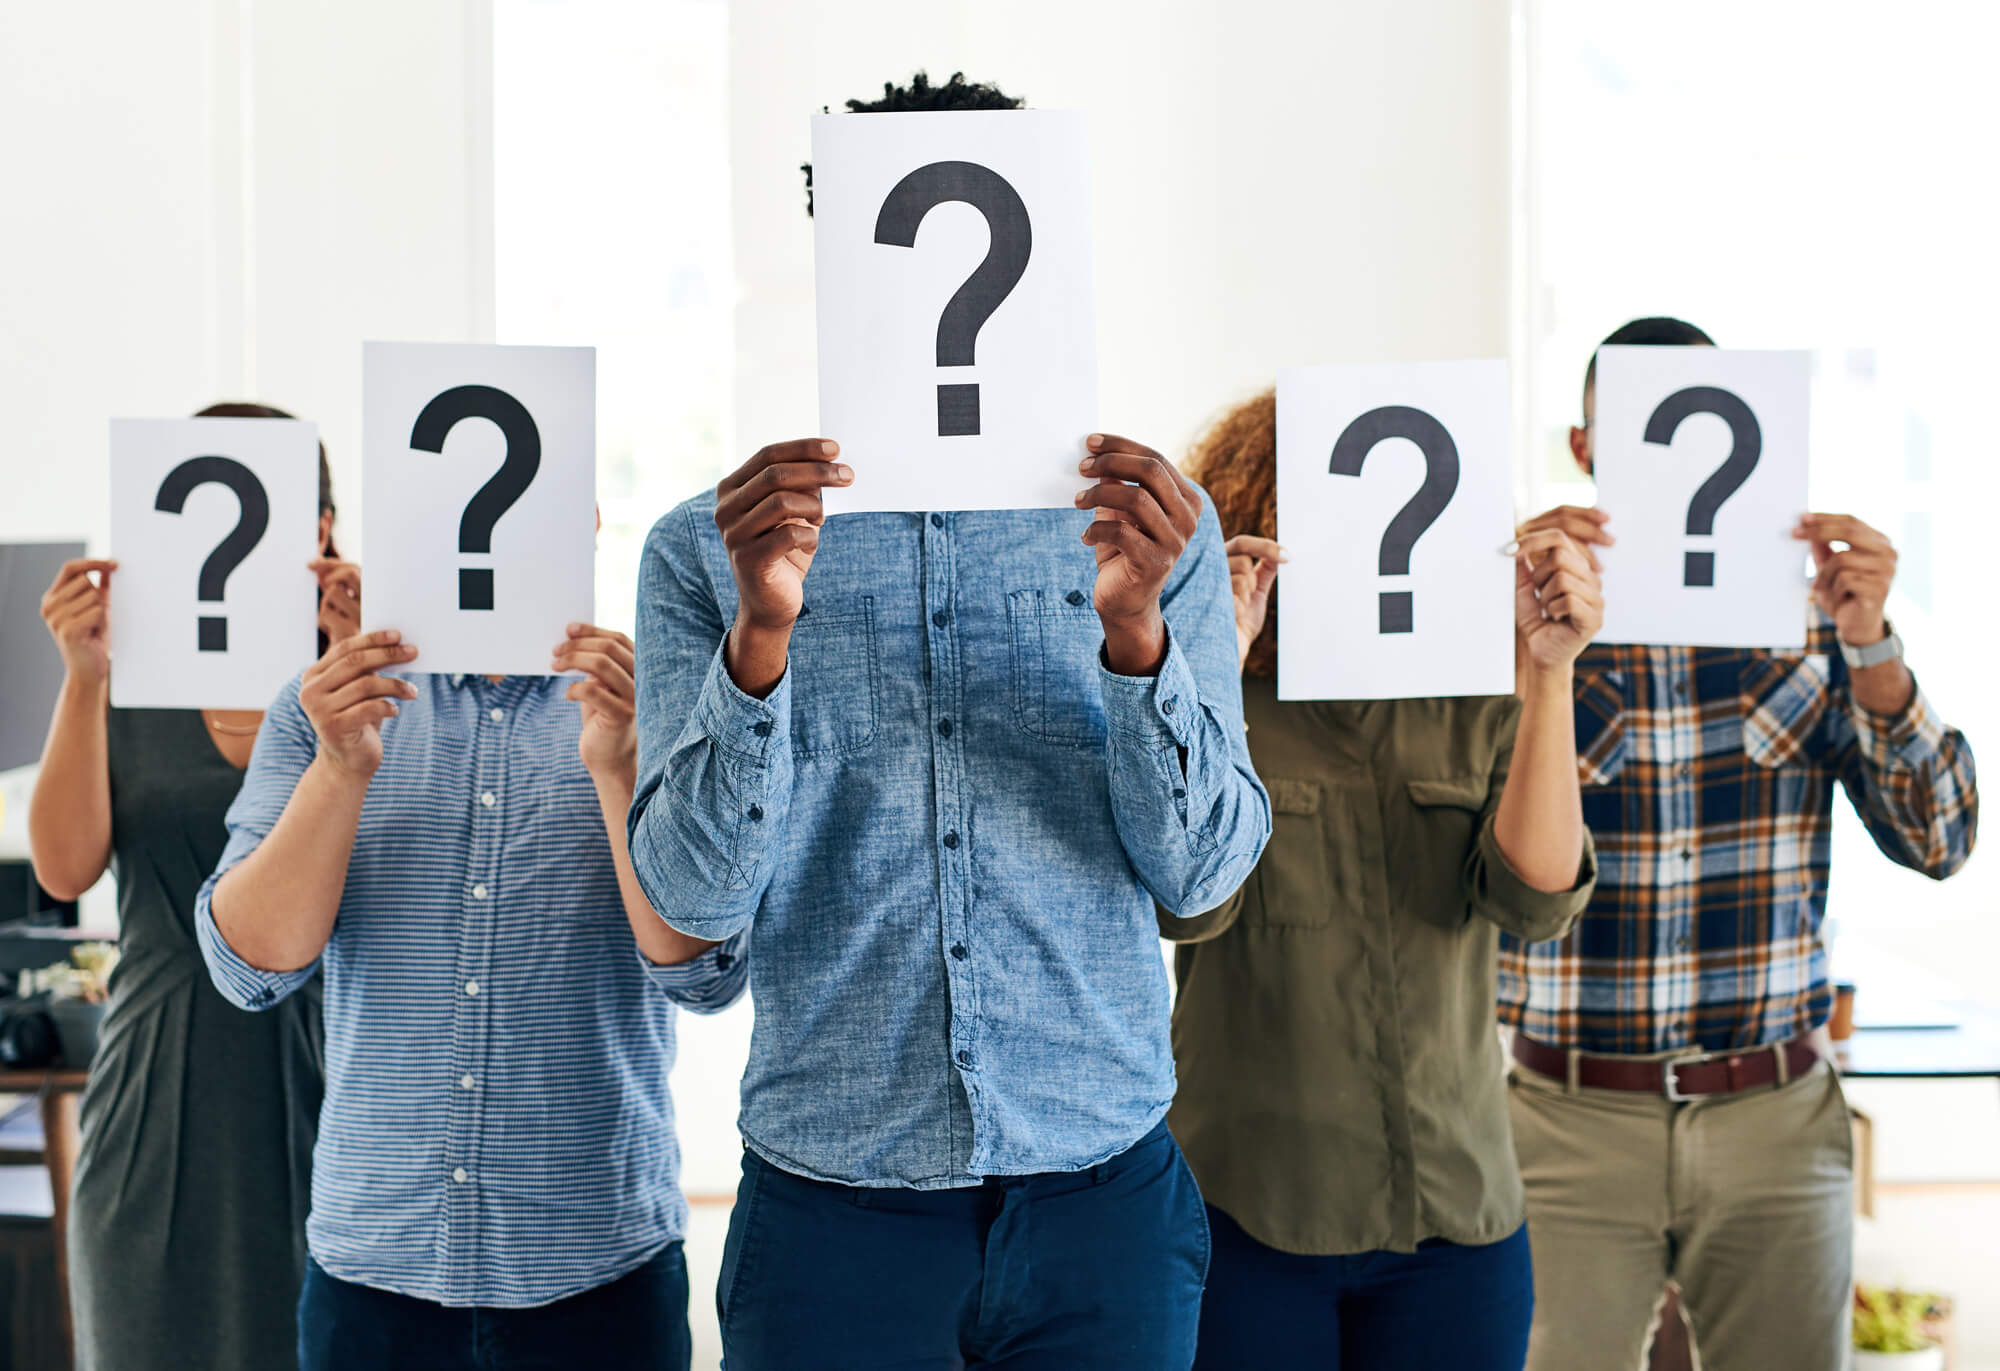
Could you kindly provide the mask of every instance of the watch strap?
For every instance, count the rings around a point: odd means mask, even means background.
[[[1850,669],[1866,669],[1903,657],[1903,643],[1892,625],[1885,625],[1887,632],[1879,642],[1859,647],[1841,641],[1839,645],[1843,660]]]

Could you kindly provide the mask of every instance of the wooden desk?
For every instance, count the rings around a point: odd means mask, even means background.
[[[79,1096],[88,1081],[88,1071],[58,1067],[33,1070],[0,1070],[0,1093],[34,1095],[39,1098],[44,1135],[43,1160],[49,1173],[53,1204],[51,1228],[57,1267],[57,1283],[62,1302],[62,1327],[73,1358],[73,1330],[70,1323],[66,1240],[70,1190],[80,1143],[79,1120]]]

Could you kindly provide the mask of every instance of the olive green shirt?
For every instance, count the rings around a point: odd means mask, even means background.
[[[1250,752],[1272,800],[1273,835],[1249,882],[1219,908],[1191,920],[1160,914],[1162,935],[1177,942],[1178,995],[1172,1024],[1180,1087],[1169,1120],[1206,1197],[1264,1245],[1298,1254],[1412,1251],[1426,1238],[1478,1245],[1506,1238],[1524,1221],[1523,1192],[1511,1138],[1495,1004],[1498,930],[1536,941],[1561,936],[1584,909],[1596,875],[1588,838],[1575,887],[1553,894],[1531,888],[1508,866],[1492,830],[1512,754],[1519,703],[1512,697],[1280,703],[1269,679],[1245,677],[1244,702]]]

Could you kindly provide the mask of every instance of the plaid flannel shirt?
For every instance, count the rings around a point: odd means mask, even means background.
[[[1817,612],[1804,654],[1619,644],[1588,647],[1577,663],[1575,716],[1585,820],[1595,840],[1599,871],[1595,893],[1578,925],[1561,940],[1532,944],[1503,936],[1498,984],[1501,1019],[1541,1042],[1598,1053],[1631,1054],[1742,1049],[1782,1041],[1825,1022],[1832,999],[1821,932],[1829,875],[1834,786],[1840,781],[1883,854],[1900,864],[1940,879],[1962,867],[1975,842],[1977,801],[1973,756],[1962,734],[1943,725],[1920,690],[1899,717],[1875,717],[1853,699],[1831,620]]]

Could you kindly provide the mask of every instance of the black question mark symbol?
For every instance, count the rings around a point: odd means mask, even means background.
[[[530,486],[539,468],[541,449],[538,429],[526,408],[510,394],[486,385],[463,385],[444,391],[427,404],[416,420],[409,443],[412,448],[441,454],[448,431],[467,418],[486,418],[499,428],[507,445],[503,464],[466,504],[460,523],[458,549],[462,553],[490,553],[493,527]],[[491,610],[494,606],[494,585],[492,569],[461,568],[459,574],[459,609],[464,610]]]
[[[1711,413],[1723,418],[1732,432],[1731,454],[1697,490],[1688,508],[1686,532],[1691,535],[1712,535],[1717,510],[1738,491],[1757,466],[1761,453],[1761,429],[1751,408],[1735,393],[1713,386],[1693,386],[1675,392],[1662,401],[1648,420],[1644,435],[1645,442],[1669,446],[1681,422],[1694,413]],[[1689,587],[1713,587],[1715,554],[1710,551],[1686,551],[1683,584]]]
[[[971,366],[978,332],[1022,278],[1031,254],[1031,225],[1025,202],[1005,179],[984,166],[964,161],[943,161],[926,165],[905,176],[889,193],[879,212],[873,240],[879,244],[913,248],[919,224],[932,208],[952,200],[970,204],[986,218],[991,239],[987,255],[948,302],[939,318],[936,347],[937,366]],[[947,436],[977,435],[980,431],[979,389],[975,383],[937,386],[938,435]]]
[[[240,462],[222,456],[208,455],[189,458],[170,471],[157,492],[155,507],[157,511],[180,514],[190,493],[199,486],[211,483],[223,485],[237,495],[240,517],[231,532],[210,552],[198,575],[198,601],[222,603],[228,578],[263,538],[269,523],[269,497],[256,475]],[[198,617],[198,652],[227,652],[228,646],[227,619],[220,615]]]
[[[1335,441],[1328,472],[1357,478],[1369,453],[1385,439],[1400,437],[1414,442],[1424,457],[1427,471],[1422,485],[1389,523],[1380,542],[1378,575],[1408,575],[1413,544],[1433,525],[1452,499],[1459,481],[1460,465],[1456,446],[1447,430],[1432,415],[1413,407],[1391,405],[1371,410],[1354,419]],[[1413,591],[1383,591],[1379,601],[1379,633],[1413,632]]]

